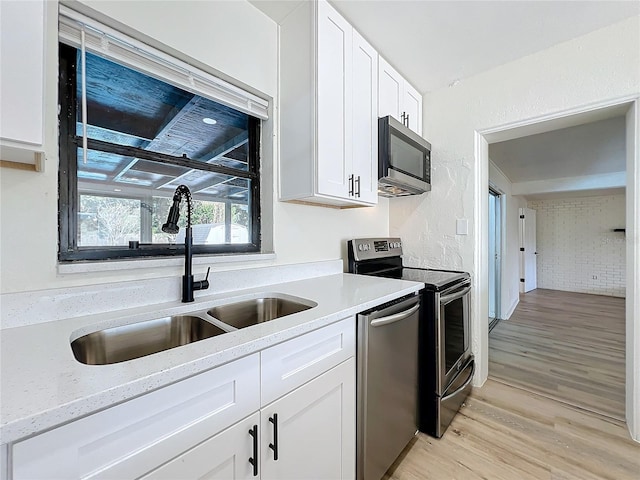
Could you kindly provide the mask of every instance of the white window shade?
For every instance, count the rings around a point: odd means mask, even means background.
[[[82,46],[82,31],[85,31],[85,50],[91,52],[154,77],[261,119],[266,120],[268,116],[268,102],[263,99],[212,75],[98,22],[62,5],[59,12],[59,38],[61,42],[78,48]]]

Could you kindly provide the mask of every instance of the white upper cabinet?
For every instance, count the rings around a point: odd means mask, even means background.
[[[4,144],[35,150],[40,150],[43,143],[44,75],[44,1],[22,1],[0,2],[0,97],[3,105],[0,111],[0,138]]]
[[[390,115],[398,120],[420,135],[422,135],[422,97],[417,90],[410,85],[398,72],[381,57],[379,57],[379,101],[378,116],[382,117]]]
[[[403,108],[405,113],[406,125],[412,130],[422,136],[422,96],[407,82],[404,83],[404,97]]]
[[[322,2],[318,4],[318,33],[317,56],[318,60],[317,79],[317,150],[318,158],[317,169],[318,193],[341,198],[346,197],[348,178],[351,172],[352,149],[349,120],[352,115],[352,36],[352,27],[326,3]]]
[[[340,207],[377,204],[377,53],[352,27],[347,21],[325,1],[304,2],[282,22],[280,33],[281,54],[280,107],[281,122],[280,157],[280,196],[282,200],[308,202]]]
[[[372,203],[377,203],[378,177],[378,161],[377,88],[378,54],[369,43],[354,30],[353,35],[353,109],[352,146],[353,172],[357,175],[355,180],[357,193],[362,201]]]

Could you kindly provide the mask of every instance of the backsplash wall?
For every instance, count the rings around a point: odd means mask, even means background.
[[[625,228],[625,195],[587,197],[528,201],[528,207],[536,210],[537,246],[537,274],[538,288],[623,297],[625,296],[626,271],[625,264],[625,233],[612,231],[616,228]]]

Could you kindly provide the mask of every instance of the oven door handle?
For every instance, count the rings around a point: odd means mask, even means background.
[[[445,305],[456,299],[461,297],[465,295],[470,292],[472,286],[468,286],[456,292],[440,297],[440,303],[441,305]]]
[[[379,318],[371,321],[370,324],[373,327],[377,327],[382,326],[399,321],[403,320],[407,318],[416,312],[419,309],[420,305],[419,303],[408,309],[408,310],[391,315]]]
[[[472,369],[468,379],[464,382],[464,384],[453,392],[447,395],[441,399],[441,402],[443,402],[454,396],[465,389],[471,382],[473,378],[475,371],[476,366],[474,361],[472,365]]]

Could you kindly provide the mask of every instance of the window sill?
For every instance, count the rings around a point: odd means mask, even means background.
[[[184,263],[184,256],[179,256],[168,258],[158,258],[127,260],[114,260],[90,262],[58,263],[57,268],[58,274],[65,274],[88,273],[117,271],[182,266]],[[193,257],[193,265],[204,265],[234,263],[255,262],[263,262],[275,260],[277,254],[273,253],[250,253],[252,254],[196,256]]]

